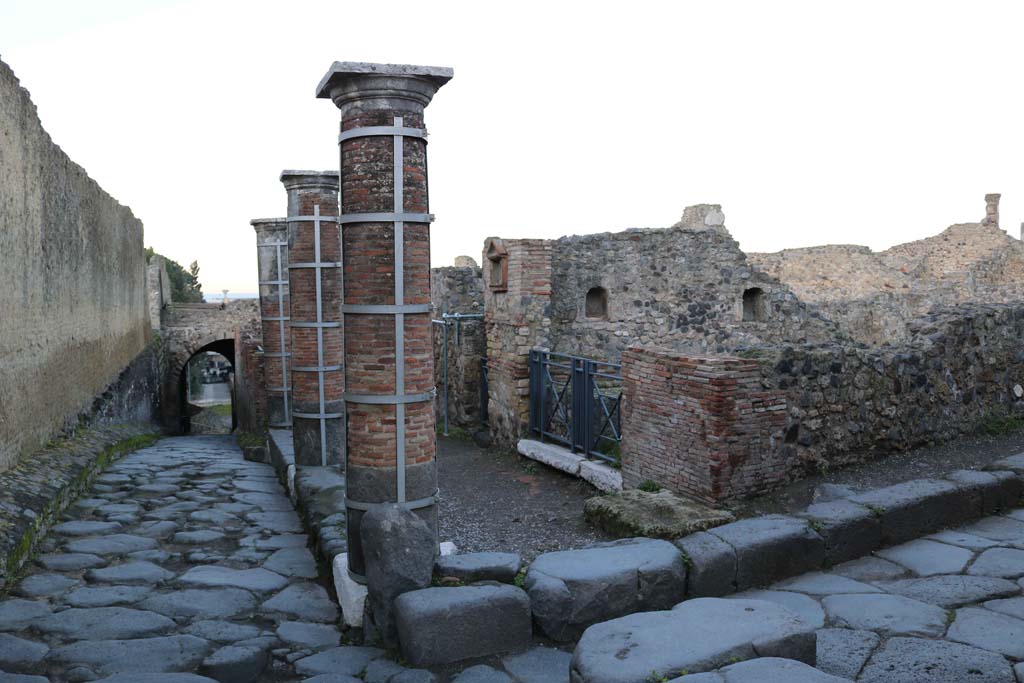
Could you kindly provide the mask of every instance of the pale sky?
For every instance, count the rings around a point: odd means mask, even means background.
[[[32,94],[45,128],[70,157],[145,223],[146,244],[186,265],[198,258],[205,293],[256,291],[255,238],[249,219],[284,215],[286,197],[277,177],[283,168],[337,169],[338,111],[330,101],[314,99],[315,86],[333,60],[450,65],[456,72],[428,109],[433,265],[447,265],[460,253],[479,258],[485,236],[556,238],[563,235],[672,225],[690,203],[722,203],[730,231],[746,252],[829,243],[859,243],[877,249],[935,234],[952,223],[981,220],[986,192],[1003,192],[1002,227],[1016,237],[1024,217],[1024,116],[1021,87],[1024,4],[1012,2],[764,2],[418,2],[207,0],[0,0],[0,54]]]

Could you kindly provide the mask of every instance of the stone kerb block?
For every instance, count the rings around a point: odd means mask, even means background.
[[[905,482],[891,486],[866,492],[850,498],[851,502],[870,508],[879,517],[881,528],[881,541],[883,545],[892,545],[908,541],[937,530],[958,525],[975,518],[980,514],[979,508],[971,498],[975,495],[971,487],[934,479],[920,479]]]
[[[825,552],[825,564],[832,565],[855,559],[870,553],[881,546],[881,526],[878,518],[871,509],[846,500],[837,500],[811,505],[799,516],[807,520],[819,536],[823,539]]]
[[[761,517],[742,520],[711,529],[707,532],[731,546],[736,553],[736,589],[741,591],[821,568],[825,560],[825,542],[810,526],[806,520],[782,515],[768,515]]]
[[[665,609],[683,600],[686,583],[686,568],[682,553],[668,541],[638,538],[597,545],[586,549],[545,553],[536,558],[527,573],[525,585],[532,604],[534,618],[540,629],[553,640],[565,642],[576,639],[589,625],[635,612]]]
[[[580,467],[582,463],[587,462],[585,458],[564,448],[530,439],[520,439],[517,445],[518,452],[522,455],[569,474],[576,476],[580,476]]]
[[[716,536],[706,532],[696,532],[674,542],[684,554],[687,566],[686,593],[687,597],[720,597],[736,592],[736,553],[732,546]]]
[[[521,568],[521,556],[516,553],[488,552],[470,553],[444,555],[438,558],[435,567],[436,574],[441,577],[455,577],[465,582],[486,581],[495,581],[505,583],[512,583]]]
[[[433,587],[402,594],[394,603],[401,652],[409,663],[416,666],[438,665],[522,649],[530,645],[532,634],[529,597],[520,588],[507,585],[475,585],[459,587]]]
[[[658,611],[629,615],[588,627],[574,650],[570,673],[572,683],[635,683],[692,673],[709,671],[740,661],[763,657],[780,657],[813,664],[815,660],[816,638],[814,627],[792,611],[780,605],[760,600],[703,598],[684,602],[669,611]]]
[[[977,514],[981,516],[991,515],[996,512],[1018,506],[1021,500],[1021,496],[1024,491],[1024,483],[1014,472],[996,470],[992,471],[958,470],[946,476],[945,479],[975,491],[977,495],[980,508]]]
[[[1024,477],[1024,453],[1007,457],[992,463],[984,468],[987,470],[992,470],[1011,471],[1020,477]]]

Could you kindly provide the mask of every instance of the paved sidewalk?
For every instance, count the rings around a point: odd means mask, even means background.
[[[193,437],[168,438],[124,458],[100,476],[89,497],[78,502],[44,542],[43,553],[7,600],[0,602],[0,671],[42,675],[24,681],[85,681],[127,672],[124,681],[141,680],[135,672],[194,671],[217,679],[279,681],[298,679],[292,663],[339,642],[336,607],[317,580],[317,568],[299,520],[270,466],[244,461],[232,437]]]
[[[989,517],[959,529],[949,530],[880,551],[871,556],[840,565],[828,572],[815,572],[781,582],[765,590],[756,590],[730,596],[763,599],[786,606],[818,626],[818,670],[862,683],[1013,683],[1024,680],[1024,647],[1024,510],[1013,510],[1004,515]]]

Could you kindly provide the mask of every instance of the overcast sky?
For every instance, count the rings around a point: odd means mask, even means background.
[[[0,54],[31,92],[45,127],[65,152],[145,223],[146,244],[184,264],[198,258],[206,294],[256,291],[255,240],[249,219],[284,215],[286,197],[277,177],[283,168],[336,169],[338,111],[330,101],[314,99],[315,86],[333,60],[356,60],[452,66],[456,75],[428,108],[433,265],[447,265],[460,253],[479,258],[485,236],[556,238],[562,235],[672,225],[687,204],[721,203],[731,232],[746,252],[829,243],[858,243],[880,249],[983,217],[985,192],[1003,192],[1002,227],[1016,237],[1024,217],[1024,114],[1021,93],[1024,5],[1012,2],[642,2],[389,2],[214,0],[0,0]]]

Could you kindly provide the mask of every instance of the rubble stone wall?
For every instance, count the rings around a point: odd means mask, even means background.
[[[22,88],[11,69],[0,61],[0,207],[0,268],[5,284],[0,295],[0,470],[11,467],[22,456],[35,451],[78,419],[146,347],[150,333],[142,223],[97,184],[55,144],[43,128],[27,91]]]
[[[687,357],[649,349],[631,349],[624,358],[623,481],[628,488],[650,478],[662,486],[710,500],[752,495],[816,469],[860,462],[893,451],[948,440],[976,429],[988,419],[1024,414],[1024,355],[1019,347],[1024,330],[1024,305],[975,305],[945,310],[912,323],[909,342],[880,348],[835,344],[786,344],[751,347],[730,358]]]

